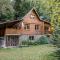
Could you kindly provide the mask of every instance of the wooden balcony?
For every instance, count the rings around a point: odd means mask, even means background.
[[[8,27],[5,31],[5,35],[20,35],[21,34],[19,29],[9,28]]]

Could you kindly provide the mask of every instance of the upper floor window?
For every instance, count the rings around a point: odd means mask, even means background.
[[[30,18],[33,19],[35,18],[35,15],[31,15]]]
[[[48,28],[49,27],[45,26],[45,30],[48,30]]]
[[[39,30],[39,25],[35,25],[35,30]]]
[[[48,31],[49,27],[45,26],[45,31]]]
[[[25,24],[24,29],[26,30],[30,29],[30,25],[29,24]]]

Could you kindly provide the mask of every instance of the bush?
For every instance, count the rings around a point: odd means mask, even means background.
[[[36,40],[37,44],[46,44],[50,43],[50,41],[48,37],[44,36],[40,37],[37,41]]]
[[[28,41],[22,41],[22,45],[28,45]]]
[[[22,41],[22,45],[37,45],[36,42],[29,40],[25,41]]]
[[[38,40],[34,41],[36,40],[30,40],[22,41],[22,45],[29,45],[27,46],[31,45],[35,45],[46,44],[50,43],[49,37],[45,36],[41,36]]]

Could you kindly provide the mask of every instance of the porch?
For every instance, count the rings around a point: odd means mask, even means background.
[[[17,35],[8,35],[4,36],[1,36],[0,39],[0,47],[18,47],[19,45],[19,36]]]

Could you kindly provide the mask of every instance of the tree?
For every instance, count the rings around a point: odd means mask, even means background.
[[[51,11],[50,15],[51,21],[51,26],[52,26],[54,30],[52,34],[53,39],[55,43],[55,44],[59,45],[60,43],[60,10],[59,5],[60,7],[60,1],[58,0],[50,0],[50,6],[51,4],[50,9],[50,13]]]
[[[14,10],[12,4],[11,6],[11,1],[9,0],[0,0],[0,20],[5,20],[12,19],[14,15]]]
[[[32,6],[30,5],[32,5],[31,2],[30,2],[26,0],[14,0],[15,2],[14,6],[15,12],[15,19],[18,18],[20,19],[21,18],[30,10]]]
[[[15,2],[14,6],[15,12],[15,17],[18,17],[19,18],[24,16],[28,11],[34,7],[35,7],[37,12],[38,12],[39,16],[43,16],[43,18],[49,20],[50,19],[49,16],[49,12],[47,12],[48,10],[48,5],[46,4],[49,4],[45,2],[48,0],[41,1],[43,0],[14,0]]]

